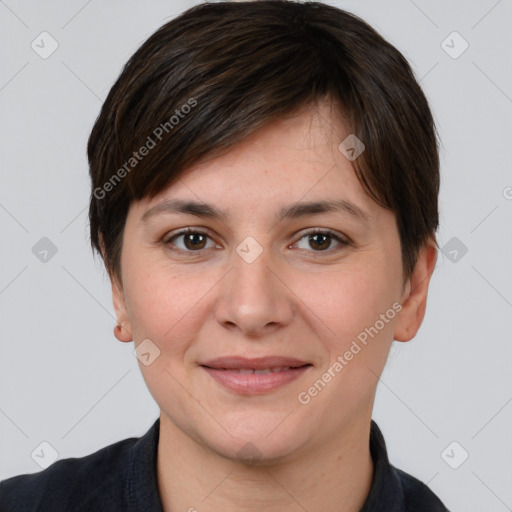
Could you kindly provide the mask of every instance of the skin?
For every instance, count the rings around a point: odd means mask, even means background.
[[[140,364],[143,377],[161,411],[157,469],[158,482],[164,510],[286,511],[311,510],[359,512],[371,488],[373,464],[368,447],[371,415],[377,384],[393,340],[408,341],[415,335],[424,317],[430,275],[435,265],[436,249],[432,239],[422,248],[412,278],[403,282],[401,247],[394,213],[377,205],[362,189],[347,158],[337,148],[350,132],[338,110],[325,101],[266,126],[221,157],[198,164],[185,171],[179,179],[153,199],[134,202],[129,209],[124,232],[120,279],[113,278],[113,300],[121,328],[115,335],[123,342],[150,339],[162,352],[149,366]],[[226,355],[257,357],[272,355],[295,357],[314,365],[296,380],[262,396],[244,396],[220,386],[198,363]],[[297,400],[298,394],[309,389],[364,330],[397,302],[403,307],[307,405]],[[293,202],[344,199],[366,214],[366,220],[347,212],[329,212],[276,221],[278,211]],[[178,198],[206,202],[225,212],[226,218],[221,220],[180,213],[161,212],[143,220],[144,213],[165,201]],[[264,251],[249,264],[235,250],[250,235]],[[186,235],[172,239],[178,230],[188,227],[200,229],[210,235],[197,245],[187,243]],[[331,238],[310,242],[306,235],[312,228],[332,229],[346,244]],[[259,456],[257,463],[247,463],[238,451],[250,442]]]

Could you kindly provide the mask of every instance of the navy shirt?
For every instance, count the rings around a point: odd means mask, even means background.
[[[147,433],[140,438],[129,438],[105,447],[85,457],[59,460],[46,469],[37,473],[15,476],[0,482],[0,512],[163,512],[157,484],[156,464],[160,422],[158,418]],[[383,436],[376,423],[371,421],[370,450],[374,465],[373,481],[370,492],[361,512],[447,512],[447,509],[425,484],[404,472],[390,465]]]

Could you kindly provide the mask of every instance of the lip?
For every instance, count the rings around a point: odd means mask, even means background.
[[[212,378],[230,390],[242,395],[260,395],[270,392],[295,380],[308,371],[313,364],[293,358],[274,356],[250,359],[242,357],[231,356],[214,359],[200,365]],[[251,369],[258,370],[277,369],[281,370],[268,373],[240,373],[247,372]]]
[[[200,364],[207,367],[215,369],[261,369],[277,367],[293,367],[297,368],[309,364],[308,362],[293,358],[277,356],[269,356],[258,358],[248,358],[237,356],[228,356],[210,360]]]

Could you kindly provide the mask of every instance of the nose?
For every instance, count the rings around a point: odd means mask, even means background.
[[[284,283],[276,265],[271,262],[265,249],[262,254],[252,262],[247,261],[237,253],[233,253],[233,265],[232,269],[220,285],[216,308],[216,319],[222,326],[231,330],[238,330],[246,336],[259,337],[277,330],[291,322],[295,309],[293,301],[293,294]]]

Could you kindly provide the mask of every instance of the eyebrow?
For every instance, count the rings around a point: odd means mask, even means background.
[[[198,217],[209,218],[216,218],[223,221],[227,219],[228,216],[223,212],[215,207],[202,202],[198,202],[189,200],[172,199],[161,202],[145,212],[142,217],[142,222],[147,222],[150,218],[163,213],[180,213],[193,215]]]
[[[276,217],[278,221],[286,219],[295,219],[310,215],[325,213],[344,213],[356,219],[367,223],[371,217],[364,210],[349,201],[338,199],[336,200],[322,200],[307,202],[299,202],[293,203],[282,208]],[[224,222],[229,218],[228,214],[207,203],[188,200],[171,199],[162,202],[154,206],[145,212],[142,217],[142,220],[145,224],[150,218],[160,214],[174,214],[179,213],[192,215],[203,218],[207,218],[218,219]]]
[[[279,220],[290,218],[299,218],[305,216],[314,214],[329,213],[333,212],[338,213],[344,213],[362,221],[368,222],[370,217],[364,210],[352,203],[345,200],[338,199],[336,200],[323,200],[308,202],[298,202],[285,207],[280,211]]]

